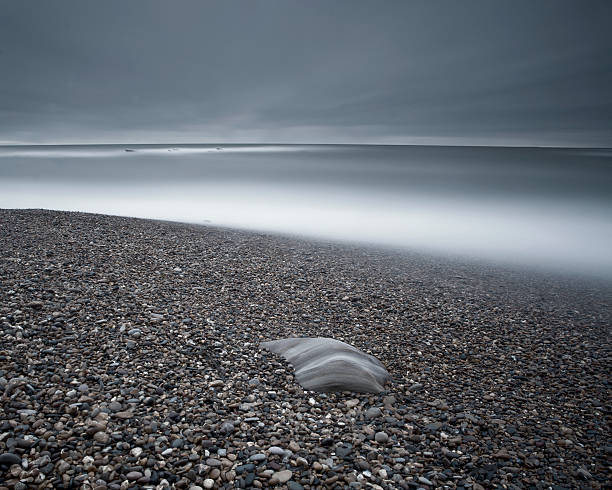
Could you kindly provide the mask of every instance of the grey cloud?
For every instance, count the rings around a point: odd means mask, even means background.
[[[549,1],[533,2],[306,2],[276,1],[255,2],[61,1],[51,2],[1,2],[0,35],[0,141],[63,142],[104,141],[206,141],[212,138],[232,140],[307,141],[413,142],[415,138],[463,138],[468,142],[491,138],[544,143],[603,145],[612,142],[612,68],[608,60],[612,39],[607,21],[612,15],[610,2]]]

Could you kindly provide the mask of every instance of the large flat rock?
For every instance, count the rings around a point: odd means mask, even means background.
[[[294,367],[296,380],[304,389],[322,392],[342,391],[365,392],[377,393],[384,390],[384,385],[391,377],[382,363],[376,358],[346,343],[329,338],[286,338],[262,343],[262,347],[285,358]]]

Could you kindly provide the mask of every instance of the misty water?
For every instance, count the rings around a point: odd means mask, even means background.
[[[322,145],[86,145],[78,146],[0,146],[0,208],[40,208],[79,211],[199,223],[367,243],[398,248],[454,255],[612,277],[612,150],[589,149]]]

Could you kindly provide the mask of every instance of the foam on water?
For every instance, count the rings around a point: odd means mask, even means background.
[[[165,156],[214,153],[222,152],[227,153],[270,153],[303,151],[306,147],[299,145],[178,145],[171,146],[161,145],[149,146],[145,145],[42,145],[38,146],[0,146],[0,158],[58,158],[101,158],[124,157],[146,155]]]

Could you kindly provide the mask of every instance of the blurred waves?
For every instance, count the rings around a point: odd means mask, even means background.
[[[0,146],[0,208],[41,208],[81,211],[219,225],[381,245],[429,252],[460,255],[564,271],[612,277],[612,151],[604,149],[324,145],[83,145],[75,146]]]

